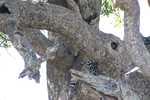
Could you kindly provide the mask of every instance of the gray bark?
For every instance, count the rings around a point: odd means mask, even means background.
[[[111,34],[107,34],[101,31],[99,31],[98,26],[99,19],[100,1],[98,0],[48,0],[48,3],[40,1],[40,2],[35,4],[31,2],[32,0],[25,1],[15,0],[1,0],[0,5],[0,30],[8,35],[14,46],[18,51],[24,59],[26,65],[25,68],[33,69],[31,70],[25,71],[27,76],[36,80],[36,79],[40,77],[33,77],[35,73],[39,71],[40,66],[41,62],[47,60],[47,84],[48,88],[49,100],[58,100],[59,98],[62,100],[97,100],[101,99],[108,100],[128,100],[149,100],[150,92],[149,83],[150,85],[149,76],[149,58],[150,58],[148,50],[150,50],[149,47],[148,39],[144,37],[144,43],[141,35],[139,31],[139,8],[137,0],[116,0],[116,7],[120,7],[121,9],[125,11],[124,21],[125,33],[124,41],[123,41]],[[98,74],[97,76],[91,75],[91,69],[89,72],[86,62],[90,59],[96,61],[97,70]],[[132,73],[125,77],[125,73],[126,73],[136,66],[140,67],[143,73],[137,72]],[[45,38],[40,31],[40,29],[45,29],[49,31],[49,39]],[[75,80],[75,88],[70,88],[70,82]],[[36,53],[40,54],[40,59],[36,58]],[[16,32],[19,32],[19,36],[15,36]],[[70,69],[75,69],[75,70],[70,72]],[[20,75],[24,76],[24,73]]]

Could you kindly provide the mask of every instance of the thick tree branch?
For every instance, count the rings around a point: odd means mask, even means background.
[[[41,7],[40,5],[37,6],[33,5],[29,5],[26,4],[21,6],[25,6],[23,13],[20,13],[19,20],[19,25],[23,26],[21,27],[36,28],[47,29],[51,31],[58,32],[56,33],[61,33],[62,35],[69,36],[67,37],[73,39],[73,41],[76,41],[79,36],[80,38],[80,35],[86,37],[86,33],[89,33],[86,24],[82,24],[84,23],[82,19],[77,15],[71,11],[65,8],[53,5],[45,5]],[[83,40],[79,40],[77,44],[76,42],[76,46],[79,46],[80,43],[84,41]],[[29,9],[31,6],[32,11],[29,11]],[[45,10],[40,9],[36,10],[38,8],[42,8]],[[27,7],[28,6],[28,9]],[[39,17],[40,16],[42,17]]]
[[[97,33],[89,26],[75,13],[68,9],[54,5],[49,5],[45,4],[41,5],[39,4],[35,5],[25,2],[24,1],[22,5],[20,0],[20,5],[18,2],[18,6],[19,10],[17,11],[20,11],[19,16],[17,21],[19,21],[18,27],[21,28],[25,28],[23,27],[29,28],[33,28],[48,29],[59,33],[58,35],[65,37],[66,41],[72,41],[72,43],[70,43],[74,48],[78,48],[77,52],[78,51],[80,51],[88,56],[96,58],[99,61],[103,62],[103,57],[105,58],[107,55],[109,60],[114,63],[116,64],[112,66],[127,66],[123,68],[125,68],[128,66],[130,66],[130,63],[129,65],[125,64],[128,62],[126,61],[122,61],[122,58],[120,61],[120,57],[123,57],[122,54],[125,50],[123,49],[125,49],[121,41],[122,40],[120,40],[112,35],[106,34],[105,34],[102,32]],[[115,46],[116,44],[117,48],[112,48],[114,44]],[[2,23],[2,26],[5,24],[6,23]],[[3,27],[0,28],[3,29]],[[125,62],[127,62],[126,63],[122,63]],[[89,53],[90,51],[90,55]]]
[[[58,6],[50,4],[48,5],[42,5],[38,4],[36,5],[25,3],[19,5],[20,9],[22,6],[24,9],[20,11],[20,13],[18,19],[19,23],[18,24],[19,26],[17,27],[36,28],[43,29],[47,29],[51,31],[56,32],[60,35],[64,37],[65,37],[66,41],[73,41],[69,44],[72,44],[73,48],[76,48],[78,52],[79,51],[88,56],[96,58],[99,62],[102,57],[105,57],[100,55],[105,55],[109,53],[115,56],[113,59],[117,59],[115,57],[118,59],[113,62],[118,62],[116,61],[120,59],[116,56],[119,56],[121,52],[122,54],[122,45],[121,41],[117,38],[112,36],[113,35],[107,35],[102,32],[97,33],[97,31],[93,30],[88,24],[84,22],[80,16],[74,12],[71,11],[71,10]],[[116,48],[112,48],[112,45],[116,45]],[[121,65],[121,61],[119,61],[120,63]],[[110,66],[114,66],[116,65],[112,65]],[[114,60],[109,60],[112,61]]]
[[[14,19],[8,19],[6,22],[5,20],[6,26],[4,29],[4,32],[8,34],[6,35],[8,35],[10,40],[11,40],[13,45],[18,51],[23,58],[25,63],[25,68],[22,72],[21,74],[20,72],[19,78],[23,78],[23,77],[27,76],[30,78],[28,79],[33,79],[37,82],[39,82],[40,78],[40,75],[39,70],[41,62],[40,61],[36,56],[36,54],[33,50],[32,46],[31,45],[27,40],[22,33],[18,32],[16,26],[16,20]]]
[[[120,90],[117,82],[114,80],[108,77],[102,76],[101,75],[97,76],[92,75],[87,73],[83,73],[75,70],[71,70],[72,77],[73,77],[78,80],[81,80],[90,84],[91,86],[92,87],[96,89],[96,90],[104,93],[108,95],[117,96],[118,98],[118,94],[117,94]]]
[[[80,50],[81,57],[86,56],[86,58],[95,58],[98,63],[98,66],[102,74],[113,77],[113,78],[118,79],[126,72],[130,70],[130,68],[135,67],[135,66],[129,58],[130,58],[129,54],[127,53],[125,45],[123,41],[112,35],[103,33],[102,31],[98,32],[89,27],[92,27],[86,23],[85,22],[77,13],[72,10],[62,7],[50,4],[32,4],[27,2],[19,1],[18,1],[17,5],[13,5],[15,2],[7,4],[11,12],[12,10],[10,9],[18,9],[12,14],[14,15],[6,15],[0,14],[0,21],[1,27],[0,25],[0,30],[7,33],[9,31],[8,35],[9,33],[10,35],[13,29],[14,32],[14,28],[9,27],[9,29],[4,28],[9,24],[13,26],[15,24],[11,23],[6,23],[8,19],[8,17],[13,16],[13,18],[16,18],[14,22],[15,23],[17,23],[17,28],[21,30],[25,28],[36,29],[45,29],[58,33],[52,33],[54,34],[63,37],[63,41],[65,41],[65,43],[60,41],[62,48],[60,46],[60,52],[53,61],[54,62],[48,61],[50,62],[48,66],[48,79],[53,83],[57,83],[55,88],[53,88],[52,93],[56,93],[55,89],[58,89],[60,94],[67,89],[66,75],[74,60],[74,54],[70,53],[70,51],[64,47],[63,48],[64,45],[68,47],[75,50],[72,51],[79,52]],[[28,31],[24,31],[23,34],[30,40],[33,45],[37,43],[39,42],[37,42],[31,41],[30,36],[34,36],[31,38],[39,38],[35,36],[34,32],[30,32],[33,34],[28,33]],[[42,47],[43,49],[38,51],[39,44],[38,46],[33,46],[38,49],[36,50],[42,54],[47,46],[47,45]],[[42,41],[38,43],[48,43],[48,41]],[[45,39],[41,36],[38,36],[42,39]],[[50,52],[52,50],[51,46],[50,48]],[[126,99],[126,100],[130,100],[131,99]],[[123,69],[123,73],[121,72]],[[49,86],[52,84],[48,84]],[[63,86],[61,85],[64,84]]]
[[[48,47],[53,47],[55,45],[53,41],[51,41],[42,34],[40,30],[32,29],[24,29],[22,32],[23,34],[28,40],[31,44],[35,51],[41,56],[45,56],[45,53]]]
[[[19,32],[17,29],[16,25],[17,21],[16,20],[12,18],[8,18],[7,20],[4,20],[0,21],[5,23],[3,24],[1,24],[5,26],[1,31],[7,34],[13,45],[18,51],[23,58],[25,63],[25,69],[20,73],[19,78],[24,78],[22,77],[28,76],[30,80],[31,79],[35,79],[36,82],[39,82],[40,78],[40,74],[39,70],[42,62],[43,61],[43,58],[42,59],[38,59],[36,55],[36,52],[34,51],[39,51],[39,49],[34,48],[34,50],[33,51],[33,47],[39,47],[43,44],[37,44],[36,46],[37,41],[33,42],[30,40],[34,39],[38,39],[38,43],[48,43],[44,45],[43,45],[41,49],[44,49],[45,51],[43,52],[42,50],[42,55],[43,53],[45,57],[46,56],[46,58],[44,58],[44,60],[47,60],[48,58],[47,59],[48,55],[49,57],[53,54],[52,53],[50,49],[52,47],[54,47],[55,46],[51,44],[49,40],[40,33],[39,35],[39,33],[35,34],[35,30],[34,29],[34,34],[28,33]],[[33,46],[32,46],[30,42],[34,43],[33,44]],[[45,39],[46,40],[41,40],[41,39]],[[45,53],[47,50],[47,52],[45,55]],[[30,31],[25,31],[28,32]],[[28,38],[26,38],[27,36]],[[48,51],[47,49],[48,47]],[[29,42],[28,40],[29,39]]]
[[[142,36],[140,33],[139,29],[140,21],[140,10],[139,5],[137,0],[116,0],[116,5],[120,7],[120,8],[124,10],[124,34],[125,32],[124,38],[126,46],[127,49],[133,61],[136,66],[140,67],[143,72],[144,75],[146,76],[150,76],[150,65],[149,58],[150,60],[150,55],[145,46],[143,41]]]
[[[111,79],[113,78],[102,76],[104,75],[94,76],[89,74],[74,70],[71,70],[72,76],[73,77],[77,79],[78,80],[80,80],[89,84],[90,84],[91,87],[96,89],[96,91],[103,92],[103,93],[108,95],[117,97],[118,99],[119,100],[141,100],[137,94],[131,90],[129,86],[123,82],[119,80],[118,81],[116,80]]]
[[[104,43],[100,42],[100,43],[98,42],[102,40],[101,36],[97,34],[97,30],[96,32],[89,26],[75,13],[68,9],[58,6],[50,4],[42,4],[44,5],[39,4],[35,5],[30,3],[20,1],[20,3],[18,3],[18,7],[16,4],[14,7],[18,8],[18,13],[16,13],[16,16],[18,16],[18,20],[17,18],[18,23],[18,27],[21,28],[21,27],[24,28],[24,27],[28,28],[32,28],[47,29],[51,31],[58,32],[60,36],[61,35],[65,37],[66,37],[67,40],[71,40],[73,42],[72,44],[76,47],[83,50],[85,49],[84,53],[85,52],[92,52],[99,51],[99,47]],[[100,34],[103,34],[101,31]]]
[[[60,16],[55,18],[57,19],[56,22],[54,20],[50,20],[56,24],[54,28],[53,27],[53,31],[57,31],[60,30],[60,33],[58,34],[55,33],[55,35],[61,35],[68,44],[67,40],[68,41],[73,41],[68,43],[70,44],[68,45],[72,45],[73,48],[75,48],[75,52],[76,52],[80,51],[82,55],[92,58],[94,58],[98,61],[99,65],[99,69],[108,74],[111,73],[112,77],[119,77],[120,75],[119,73],[114,71],[115,70],[120,67],[121,67],[127,70],[125,72],[130,70],[126,67],[132,66],[130,65],[133,64],[128,62],[132,62],[127,59],[128,57],[125,52],[124,46],[120,39],[112,35],[101,32],[97,33],[87,25],[84,21],[82,22],[77,22],[76,18],[73,18],[76,16],[71,15],[73,16],[68,15],[68,16],[64,17]],[[28,20],[23,22],[22,21],[22,25],[27,25],[25,24],[29,22],[30,23],[26,26],[29,28],[32,24],[32,20],[34,23],[34,21],[40,24],[40,21],[34,20],[36,19],[31,20],[27,18],[29,17],[27,13],[27,15],[27,17],[25,17],[26,15],[22,16],[21,18],[26,18],[26,19],[23,20]],[[40,26],[36,25],[33,24],[33,27],[37,28],[41,26],[41,27],[46,25],[43,23],[42,25],[42,22]],[[60,24],[60,25],[58,24],[59,22],[58,19],[62,19],[59,21],[63,21],[64,25]],[[105,62],[107,62],[105,66],[108,68],[100,66]],[[71,17],[67,19],[73,19],[71,20],[66,20],[67,17],[69,17],[70,16]],[[65,29],[65,25],[70,28]],[[57,24],[60,28],[56,28]],[[68,11],[73,14],[75,14],[68,10],[66,11]],[[124,58],[125,56],[127,60],[122,59]],[[59,15],[59,13],[54,14],[57,15]],[[53,16],[50,16],[50,18],[53,18]],[[31,11],[27,11],[26,13],[30,12]],[[61,11],[62,11],[62,9],[58,9]],[[69,23],[68,25],[64,23]],[[78,27],[78,30],[75,28]],[[106,57],[107,57],[107,61],[106,61]],[[57,9],[52,8],[55,10]],[[53,14],[51,11],[52,15],[54,15]],[[31,12],[34,13],[34,12],[35,11]],[[54,26],[53,23],[52,26]],[[3,22],[2,25],[3,27]],[[63,9],[65,9],[64,7]],[[32,10],[34,10],[33,8]],[[114,47],[115,45],[115,49]],[[28,7],[29,9],[29,6]],[[25,10],[26,12],[26,9]],[[33,15],[34,17],[34,14]],[[64,30],[66,31],[63,31]]]
[[[21,32],[15,32],[15,34],[11,37],[10,35],[9,38],[11,38],[13,41],[12,42],[14,46],[18,51],[23,58],[25,63],[25,67],[23,71],[20,73],[19,78],[24,78],[22,77],[28,76],[30,80],[31,79],[33,79],[31,78],[35,79],[36,82],[39,82],[40,80],[40,74],[39,70],[41,65],[41,61],[37,58],[36,54],[33,49],[31,45],[27,39],[25,38]]]

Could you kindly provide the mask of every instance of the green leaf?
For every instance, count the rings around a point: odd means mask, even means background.
[[[10,41],[8,40],[8,36],[2,32],[0,32],[0,47],[2,47],[6,48],[10,47]]]
[[[110,14],[114,12],[113,5],[113,4],[111,0],[102,0],[101,14],[105,16],[109,16]]]
[[[121,21],[122,23],[121,18],[121,16],[118,16],[118,14],[115,18],[114,28],[115,27],[120,27],[121,25]]]

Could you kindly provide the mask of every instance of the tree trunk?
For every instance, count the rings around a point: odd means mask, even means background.
[[[114,6],[121,8],[124,12],[124,29],[125,36],[123,41],[111,34],[107,34],[99,30],[98,26],[101,6],[101,0],[48,0],[47,4],[45,1],[41,0],[37,3],[30,0],[25,1],[15,0],[0,0],[0,31],[6,33],[9,37],[14,46],[22,56],[25,62],[25,69],[20,73],[19,77],[22,78],[26,76],[30,79],[34,79],[38,84],[40,77],[40,65],[43,61],[47,61],[47,80],[48,92],[49,100],[149,100],[150,96],[150,88],[149,86],[150,82],[149,78],[150,74],[150,66],[149,62],[150,56],[149,52],[150,50],[150,38],[142,37],[139,31],[139,22],[140,10],[139,5],[137,0],[115,0]],[[42,35],[40,29],[46,29],[49,33],[49,37],[48,39]],[[134,67],[138,67],[142,70],[129,73]],[[35,55],[38,54],[39,58]]]

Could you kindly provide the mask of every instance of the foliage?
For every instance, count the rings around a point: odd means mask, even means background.
[[[101,13],[101,15],[106,16],[110,16],[111,14],[115,15],[115,20],[114,27],[118,27],[121,26],[122,20],[121,21],[120,9],[116,8],[113,7],[113,3],[112,0],[102,0]]]
[[[101,14],[105,16],[105,15],[108,16],[116,10],[113,9],[113,5],[112,0],[102,0],[101,13]]]
[[[2,47],[6,48],[10,46],[10,42],[7,36],[7,35],[2,32],[0,32],[0,47]]]
[[[114,14],[115,14],[115,20],[114,27],[120,27],[122,22],[122,19],[120,14],[120,10],[116,10]]]

